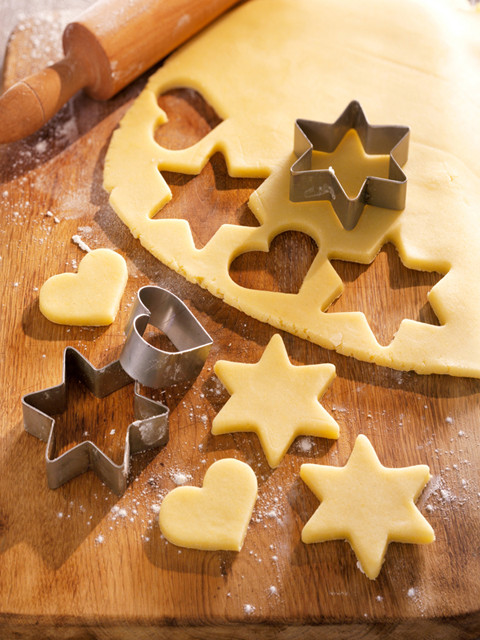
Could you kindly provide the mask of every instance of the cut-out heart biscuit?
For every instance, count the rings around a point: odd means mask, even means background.
[[[217,461],[207,470],[202,488],[186,486],[173,489],[163,500],[159,515],[160,530],[168,541],[178,546],[204,550],[226,550],[241,551],[257,495],[257,482],[255,474],[247,464],[235,459],[228,458]]]
[[[124,258],[114,251],[109,249],[98,249],[88,253],[79,264],[78,273],[66,273],[55,275],[48,279],[40,289],[39,304],[42,314],[51,321],[58,324],[85,326],[103,326],[111,324],[115,319],[127,281],[128,275],[127,267]]]

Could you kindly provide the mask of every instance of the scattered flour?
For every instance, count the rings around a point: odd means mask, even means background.
[[[173,481],[177,486],[185,484],[187,482],[192,479],[191,475],[183,472],[177,471],[173,471],[170,476]]]
[[[452,494],[450,490],[446,489],[440,489],[440,495],[443,501],[447,503],[449,503],[455,500],[456,499],[454,495]]]
[[[91,251],[90,247],[83,241],[79,235],[75,235],[73,236],[72,237],[72,241],[81,249],[87,253]]]
[[[306,436],[298,439],[297,444],[297,449],[302,452],[308,452],[312,449],[313,445],[313,442],[310,437]]]

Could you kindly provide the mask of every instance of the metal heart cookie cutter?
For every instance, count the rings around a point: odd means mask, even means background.
[[[119,496],[126,491],[131,455],[166,444],[169,436],[168,425],[168,408],[161,403],[139,394],[139,382],[146,386],[167,387],[198,375],[208,354],[212,340],[181,300],[167,290],[152,285],[139,289],[137,303],[132,312],[128,325],[130,329],[120,358],[98,370],[72,346],[64,349],[63,379],[61,384],[25,395],[22,399],[23,420],[26,431],[47,443],[45,455],[47,480],[50,488],[55,489],[91,468],[107,486]],[[102,398],[134,382],[134,409],[135,421],[128,426],[125,441],[123,464],[116,464],[98,447],[91,441],[82,442],[55,458],[55,416],[66,411],[68,386],[71,379],[78,379],[96,398]],[[175,353],[163,352],[145,342],[138,331],[143,332],[149,321],[164,331],[179,350]],[[165,367],[165,371],[156,372],[154,367]],[[122,361],[126,363],[133,375],[129,375]]]
[[[391,209],[400,210],[404,208],[406,199],[407,178],[401,167],[407,161],[410,127],[398,125],[370,125],[359,102],[353,100],[334,123],[327,123],[298,119],[295,123],[294,152],[298,159],[290,168],[290,200],[296,202],[329,200],[345,230],[351,230],[357,225],[365,204]],[[390,155],[388,178],[370,176],[366,178],[356,198],[349,198],[335,174],[333,169],[312,170],[312,151],[320,151],[330,153],[334,151],[349,129],[356,130],[366,153],[376,155]]]
[[[169,291],[156,286],[147,285],[138,290],[136,302],[126,329],[127,339],[119,361],[125,371],[133,378],[146,386],[158,388],[182,382],[196,377],[202,368],[212,344],[212,339],[182,301]],[[148,324],[151,324],[165,333],[178,351],[174,352],[164,351],[153,346],[143,339],[143,334]]]

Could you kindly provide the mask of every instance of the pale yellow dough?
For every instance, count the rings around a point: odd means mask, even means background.
[[[478,152],[480,53],[478,46],[480,14],[462,0],[252,0],[232,12],[173,55],[162,68],[155,73],[114,134],[106,159],[104,182],[113,208],[144,246],[167,265],[249,315],[338,352],[397,369],[480,377],[480,297],[477,292],[480,269],[480,188]],[[404,167],[408,180],[406,208],[401,212],[366,206],[359,225],[352,231],[343,230],[329,202],[293,203],[289,201],[289,168],[295,159],[292,151],[295,118],[333,122],[353,98],[360,101],[371,124],[399,124],[411,127],[410,158]],[[330,263],[331,258],[370,263],[387,241],[395,244],[406,267],[446,274],[427,296],[442,326],[404,319],[390,346],[379,345],[362,312],[323,313],[343,289],[342,282]],[[230,175],[267,178],[248,203],[261,226],[222,225],[202,250],[195,247],[187,221],[168,218],[168,206],[162,213],[164,219],[151,219],[172,197],[161,170],[198,174],[215,152],[224,153]],[[234,258],[245,252],[268,251],[272,238],[288,229],[306,232],[316,241],[319,251],[297,295],[245,289],[231,280],[228,269]],[[159,94],[181,85],[197,89],[224,120],[198,143],[185,150],[165,150],[154,141],[154,129],[167,119],[155,100]]]
[[[380,463],[373,447],[365,435],[359,435],[347,464],[343,467],[324,466],[315,464],[302,464],[300,472],[301,477],[321,502],[321,504],[302,530],[302,542],[307,543],[316,543],[328,540],[345,539],[349,541],[365,574],[371,579],[375,579],[380,572],[389,543],[393,541],[418,544],[434,542],[435,537],[433,529],[414,504],[431,476],[427,465],[419,465],[401,468],[386,468]]]
[[[320,404],[318,400],[324,393],[335,377],[335,367],[331,364],[319,364],[303,366],[291,365],[281,336],[277,334],[272,337],[258,363],[251,364],[223,361],[217,361],[214,368],[216,374],[232,396],[212,421],[212,431],[214,435],[243,431],[255,432],[259,438],[269,464],[273,468],[278,466],[295,438],[300,435],[305,435],[338,439],[339,428],[337,423]]]
[[[257,495],[257,482],[255,474],[247,464],[235,459],[227,458],[215,462],[206,472],[202,488],[185,486],[175,488],[165,497],[161,505],[159,516],[160,529],[167,540],[175,545],[202,550],[226,550],[241,551]]]
[[[124,258],[114,251],[107,249],[97,249],[88,253],[81,261],[78,268],[78,273],[64,273],[53,276],[46,281],[40,289],[39,298],[39,304],[42,314],[52,322],[67,325],[94,326],[102,326],[111,324],[115,319],[128,277],[127,267]]]

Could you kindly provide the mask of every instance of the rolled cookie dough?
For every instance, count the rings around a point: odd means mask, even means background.
[[[463,0],[252,0],[228,14],[176,53],[156,72],[115,131],[106,159],[104,181],[113,208],[142,244],[165,264],[251,316],[343,354],[403,370],[480,377],[480,296],[476,294],[480,267],[480,187],[477,136],[472,135],[480,120],[480,103],[472,98],[479,94],[480,60],[478,45],[480,13]],[[408,180],[406,208],[401,212],[366,206],[358,226],[352,231],[343,230],[329,202],[293,203],[289,201],[289,169],[293,161],[293,128],[296,117],[333,122],[353,98],[359,100],[371,124],[399,124],[411,127],[410,158],[404,167]],[[331,258],[369,264],[386,242],[394,243],[406,267],[446,274],[427,296],[442,326],[404,319],[390,346],[379,345],[362,312],[325,313],[326,308],[343,290],[342,282],[330,263]],[[261,225],[255,228],[224,224],[202,249],[195,248],[188,221],[168,218],[168,206],[160,219],[151,219],[172,197],[161,170],[198,174],[216,151],[224,154],[231,176],[267,178],[250,199],[249,206]],[[273,237],[287,230],[304,231],[316,241],[319,251],[297,295],[247,289],[231,281],[228,266],[240,253],[268,250]],[[197,89],[224,120],[198,143],[185,150],[166,150],[154,141],[154,131],[167,117],[157,104],[157,95],[182,85]]]

